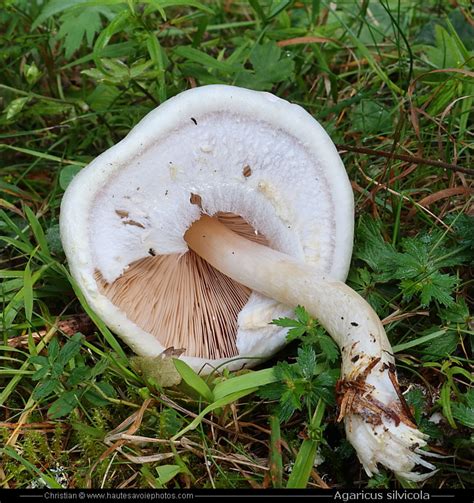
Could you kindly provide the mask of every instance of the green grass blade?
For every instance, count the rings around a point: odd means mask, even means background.
[[[270,474],[272,482],[272,486],[275,488],[279,488],[283,487],[282,477],[283,475],[283,464],[281,446],[281,435],[280,422],[278,416],[271,416],[270,419],[271,436],[270,443]]]
[[[252,388],[260,387],[277,381],[273,368],[256,371],[252,371],[248,373],[222,381],[215,386],[213,391],[215,400],[220,399],[230,394],[246,390]]]
[[[30,266],[28,262],[24,270],[23,283],[23,298],[24,302],[25,316],[28,322],[31,323],[33,311],[33,285]]]
[[[182,360],[177,359],[173,359],[175,366],[185,383],[189,385],[193,389],[203,398],[208,402],[214,402],[214,396],[211,390],[206,382],[190,367]]]
[[[306,488],[312,470],[314,465],[314,462],[317,451],[318,441],[308,439],[303,441],[299,451],[292,471],[287,484],[287,488]]]
[[[446,329],[435,332],[401,344],[393,346],[394,353],[397,353],[425,343],[441,336],[446,333]]]
[[[51,258],[51,257],[47,241],[44,232],[40,223],[38,219],[31,209],[25,205],[24,210],[30,225],[32,231],[39,246],[41,251],[46,257]]]

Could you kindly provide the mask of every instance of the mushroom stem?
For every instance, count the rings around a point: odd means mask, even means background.
[[[404,478],[412,480],[422,480],[432,474],[420,474],[412,471],[416,463],[431,469],[436,468],[423,459],[418,451],[420,447],[426,445],[425,436],[415,426],[409,409],[399,389],[391,347],[381,322],[375,312],[363,298],[345,284],[326,277],[317,267],[311,266],[282,253],[250,241],[237,235],[216,219],[204,215],[189,228],[184,237],[190,248],[217,269],[234,280],[264,295],[289,306],[304,305],[309,314],[318,319],[340,347],[342,355],[342,376],[337,387],[339,410],[338,420],[344,419],[347,437],[354,447],[368,475],[378,472],[377,464],[381,463]]]

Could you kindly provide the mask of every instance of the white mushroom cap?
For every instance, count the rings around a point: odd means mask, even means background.
[[[183,234],[201,214],[201,208],[189,200],[192,193],[200,196],[203,213],[212,215],[222,212],[240,216],[266,238],[271,247],[317,267],[330,278],[345,281],[352,252],[353,228],[353,196],[346,172],[334,145],[325,131],[305,110],[271,94],[222,85],[212,85],[186,91],[169,100],[150,113],[119,143],[102,154],[77,175],[66,191],[61,206],[61,236],[71,271],[93,310],[137,353],[144,356],[156,356],[166,349],[161,342],[167,337],[152,333],[130,319],[123,307],[115,305],[104,289],[104,284],[114,284],[131,265],[154,254],[183,256],[188,250]],[[288,307],[253,292],[238,316],[236,339],[237,354],[232,358],[204,358],[186,355],[181,358],[198,370],[206,363],[216,366],[225,362],[228,368],[239,368],[244,364],[253,365],[270,356],[284,345],[286,330],[269,324],[272,319],[289,315]],[[150,300],[144,311],[152,310],[154,291],[149,281],[139,287]]]

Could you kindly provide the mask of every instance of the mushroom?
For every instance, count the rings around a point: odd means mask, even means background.
[[[143,119],[125,139],[102,154],[76,176],[65,193],[61,208],[61,236],[72,274],[93,310],[140,356],[157,356],[170,346],[184,348],[183,359],[195,369],[207,372],[223,364],[231,369],[255,365],[272,355],[285,344],[285,329],[269,324],[273,319],[291,314],[291,307],[301,303],[325,327],[342,349],[342,378],[338,386],[340,420],[344,419],[346,433],[369,476],[378,471],[379,462],[407,479],[420,480],[429,475],[412,472],[416,463],[435,469],[421,457],[419,449],[426,444],[425,436],[417,430],[398,387],[391,347],[377,315],[360,296],[344,284],[351,258],[353,234],[353,196],[345,169],[328,134],[305,110],[273,95],[230,86],[214,85],[188,90],[162,104]]]

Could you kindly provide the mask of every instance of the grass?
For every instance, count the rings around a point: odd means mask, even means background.
[[[1,488],[51,487],[166,488],[354,487],[393,488],[407,485],[386,471],[368,480],[336,419],[334,388],[339,362],[325,334],[299,310],[294,323],[287,321],[292,341],[285,351],[257,372],[221,373],[202,379],[183,366],[178,377],[169,358],[153,373],[148,362],[130,358],[130,353],[89,309],[67,270],[58,234],[59,205],[65,187],[78,170],[125,135],[148,112],[168,97],[195,85],[223,83],[270,91],[303,106],[323,124],[338,146],[352,182],[356,204],[356,240],[349,284],[367,298],[382,318],[396,354],[400,380],[420,428],[430,435],[431,450],[446,457],[435,461],[439,470],[423,487],[472,488],[472,438],[474,398],[472,388],[472,320],[469,311],[473,251],[472,182],[472,108],[474,91],[473,26],[468,1],[367,0],[321,1],[118,1],[8,0],[0,13],[0,108],[0,257],[1,333],[0,362]],[[181,384],[165,388],[166,383],[182,378]]]

